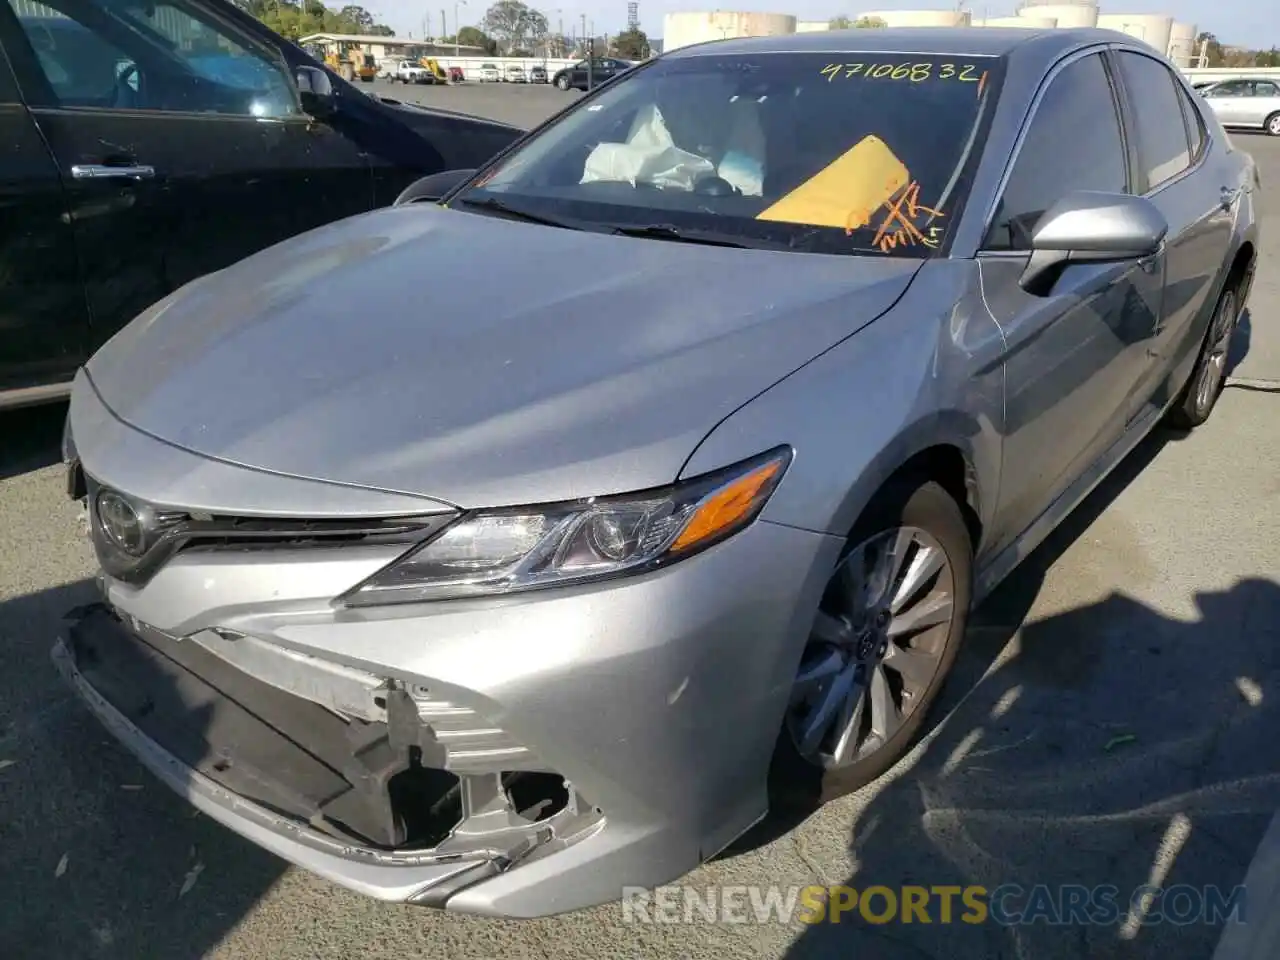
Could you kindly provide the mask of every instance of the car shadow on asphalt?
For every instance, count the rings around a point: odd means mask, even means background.
[[[1123,580],[1102,600],[1026,622],[1049,570],[1165,445],[1183,435],[1163,429],[1150,436],[974,614],[964,647],[920,747],[871,792],[851,826],[847,858],[856,866],[851,876],[827,879],[861,890],[876,884],[898,892],[906,885],[998,888],[1003,885],[1117,887],[1118,916],[1094,925],[965,923],[958,895],[951,923],[940,923],[940,901],[930,900],[931,923],[868,922],[854,909],[840,922],[806,926],[787,953],[788,960],[847,957],[868,951],[879,960],[902,958],[1209,957],[1223,928],[1212,922],[1159,923],[1159,902],[1146,913],[1130,904],[1140,885],[1216,887],[1227,897],[1242,881],[1253,850],[1280,802],[1280,700],[1268,682],[1280,667],[1280,585],[1262,578],[1242,580],[1226,591],[1194,593],[1196,616],[1186,621],[1168,618],[1125,593]],[[1014,915],[1027,902],[1016,895],[1004,903]],[[795,822],[767,828],[775,837]],[[872,914],[883,914],[885,901],[878,899]]]
[[[60,461],[62,432],[67,413],[67,402],[60,402],[0,412],[0,481],[52,465]]]
[[[63,613],[97,599],[95,586],[84,580],[0,602],[0,640],[5,646],[0,672],[0,849],[3,853],[5,897],[0,902],[0,955],[7,960],[43,960],[48,957],[103,958],[191,958],[207,955],[233,930],[283,874],[287,865],[202,815],[155,779],[73,696],[52,665],[48,654],[56,636],[64,634]]]
[[[1246,307],[1241,313],[1229,349],[1224,373],[1229,377],[1237,369],[1247,356],[1250,348],[1252,337],[1252,317],[1250,308]]]

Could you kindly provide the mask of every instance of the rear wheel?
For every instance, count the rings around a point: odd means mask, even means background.
[[[1273,136],[1280,136],[1280,112],[1276,112],[1267,118],[1264,124],[1264,127],[1267,133]]]
[[[570,86],[569,80],[567,76],[556,77],[555,84],[559,90],[567,92],[569,90]]]
[[[826,589],[797,672],[771,772],[771,792],[774,803],[821,802],[857,789],[886,772],[909,748],[955,659],[965,627],[969,607],[972,548],[967,525],[955,500],[937,482],[898,482],[885,489],[857,523]]]
[[[1175,428],[1192,429],[1207,421],[1221,393],[1226,375],[1226,364],[1240,309],[1238,285],[1232,280],[1218,302],[1199,356],[1188,383],[1169,414],[1169,421]]]

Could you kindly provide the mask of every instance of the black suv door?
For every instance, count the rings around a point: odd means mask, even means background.
[[[46,16],[30,16],[31,6],[0,0],[0,31],[24,98],[58,163],[68,199],[91,316],[90,351],[152,303],[180,285],[309,228],[372,208],[372,173],[365,151],[348,137],[302,113],[291,67],[277,46],[217,6],[197,0],[45,0]]]
[[[5,56],[0,52],[0,179],[0,407],[40,398],[41,389],[66,384],[83,358],[88,332],[88,314],[78,276],[73,235],[56,167],[25,107],[20,102]]]

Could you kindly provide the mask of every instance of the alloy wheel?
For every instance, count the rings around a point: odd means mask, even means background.
[[[1270,135],[1275,136],[1280,136],[1280,114],[1275,114],[1268,119],[1267,124],[1267,130]]]
[[[1224,377],[1229,350],[1237,319],[1236,298],[1234,292],[1229,290],[1223,296],[1214,319],[1196,387],[1196,404],[1198,410],[1206,410],[1212,403]]]
[[[880,533],[857,545],[840,563],[826,591],[792,690],[786,725],[798,754],[811,763],[831,771],[864,759],[887,744],[919,706],[937,676],[957,610],[954,573],[944,548],[934,536],[918,527],[902,526]]]

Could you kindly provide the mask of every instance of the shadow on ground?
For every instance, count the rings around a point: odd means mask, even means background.
[[[0,412],[0,480],[43,468],[60,461],[62,432],[67,412],[66,401],[22,409]]]
[[[0,771],[0,847],[3,851],[5,896],[0,906],[0,956],[7,958],[193,958],[205,955],[226,936],[283,873],[285,865],[196,812],[143,769],[69,693],[50,664],[49,651],[65,611],[96,598],[93,586],[83,581],[0,603],[0,638],[9,648],[5,662],[25,667],[0,673],[0,762],[10,764]]]
[[[1106,924],[941,924],[935,899],[932,924],[868,924],[854,911],[843,923],[806,927],[788,952],[788,960],[841,959],[872,947],[877,960],[904,958],[1209,957],[1222,929],[1211,922],[1155,923],[1161,907],[1130,911],[1130,897],[1141,884],[1218,886],[1227,897],[1242,880],[1255,846],[1280,802],[1280,712],[1272,679],[1280,667],[1280,586],[1267,579],[1242,580],[1228,591],[1196,594],[1197,620],[1172,621],[1125,594],[1122,578],[1102,601],[1025,623],[1049,569],[1168,441],[1180,435],[1160,430],[1143,444],[975,614],[960,660],[934,715],[935,729],[913,765],[883,785],[853,823],[849,846],[853,876],[829,879],[861,890],[873,885],[970,886],[1115,885],[1119,913]],[[1027,902],[1015,895],[1003,903],[1014,916]]]
[[[1241,313],[1229,348],[1225,371],[1226,376],[1230,376],[1240,365],[1248,355],[1252,339],[1252,316],[1250,308],[1246,307]]]

